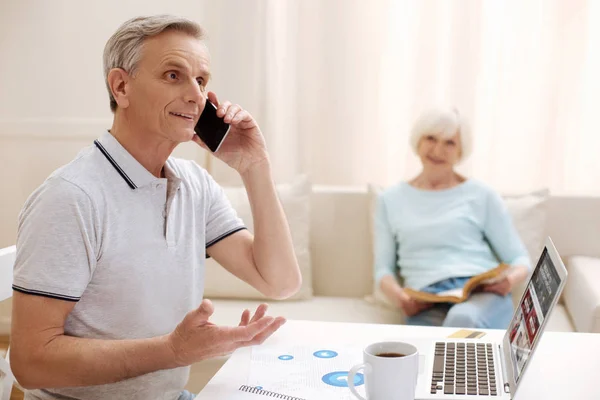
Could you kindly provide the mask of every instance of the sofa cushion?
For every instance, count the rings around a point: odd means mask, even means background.
[[[313,296],[311,265],[309,246],[310,199],[311,185],[305,176],[299,176],[294,183],[286,184],[278,184],[276,188],[279,198],[287,218],[294,246],[294,250],[298,261],[303,280],[300,290],[287,300],[307,299]],[[230,273],[226,270],[213,259],[209,258],[206,262],[204,297],[211,298],[256,299],[267,299],[259,291]],[[245,187],[224,187],[224,192],[234,208],[249,230],[253,233],[253,219]]]
[[[564,304],[558,303],[552,312],[545,329],[546,331],[561,332],[575,332],[575,328],[573,324],[572,320]]]
[[[550,193],[548,189],[543,189],[529,193],[517,195],[503,195],[503,198],[517,230],[526,248],[529,255],[532,267],[535,266],[540,256],[544,243],[547,230],[547,206]],[[515,304],[518,303],[525,289],[527,282],[525,281],[513,289],[513,299]]]
[[[314,295],[319,296],[350,297],[363,297],[371,292],[372,284],[370,237],[369,199],[366,186],[355,188],[324,186],[315,186],[311,198],[311,253]]]
[[[570,313],[577,332],[587,332],[600,333],[600,284],[600,259],[596,258],[580,256],[572,256],[567,259],[568,275],[567,281],[563,296],[564,302]]]
[[[503,198],[517,230],[527,250],[533,266],[539,257],[545,239],[547,212],[547,203],[549,196],[549,191],[546,189],[536,191],[519,195],[502,195]],[[371,242],[374,238],[373,220],[377,199],[383,188],[377,185],[369,184],[371,227]],[[394,307],[391,303],[385,296],[374,281],[373,293],[366,297],[367,301],[388,307]],[[518,302],[525,288],[526,281],[513,291],[513,299],[515,304]],[[375,257],[373,253],[373,266]]]

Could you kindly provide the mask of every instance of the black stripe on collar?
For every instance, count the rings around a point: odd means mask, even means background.
[[[94,143],[96,146],[102,153],[105,157],[126,182],[132,190],[138,188],[131,179],[122,169],[118,164],[112,157],[110,154],[98,140],[94,140]]]

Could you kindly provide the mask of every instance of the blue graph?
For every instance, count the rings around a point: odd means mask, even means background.
[[[322,377],[322,381],[326,384],[331,386],[340,387],[348,387],[348,371],[337,371],[326,374]],[[357,373],[354,377],[354,386],[359,386],[364,384],[364,374]]]
[[[332,350],[320,350],[315,352],[314,351],[313,355],[318,358],[333,358],[339,355],[338,354],[338,353]]]
[[[292,360],[294,357],[291,355],[281,355],[277,358],[284,361]]]

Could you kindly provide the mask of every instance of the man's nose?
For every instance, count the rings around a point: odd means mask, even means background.
[[[185,95],[185,102],[191,102],[195,103],[199,105],[203,103],[205,96],[201,86],[195,81],[187,85]]]

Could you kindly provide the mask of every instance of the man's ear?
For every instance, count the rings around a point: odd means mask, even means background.
[[[115,100],[119,108],[127,108],[129,104],[129,83],[130,77],[128,73],[124,70],[120,68],[114,68],[109,71],[107,79],[108,85]]]

